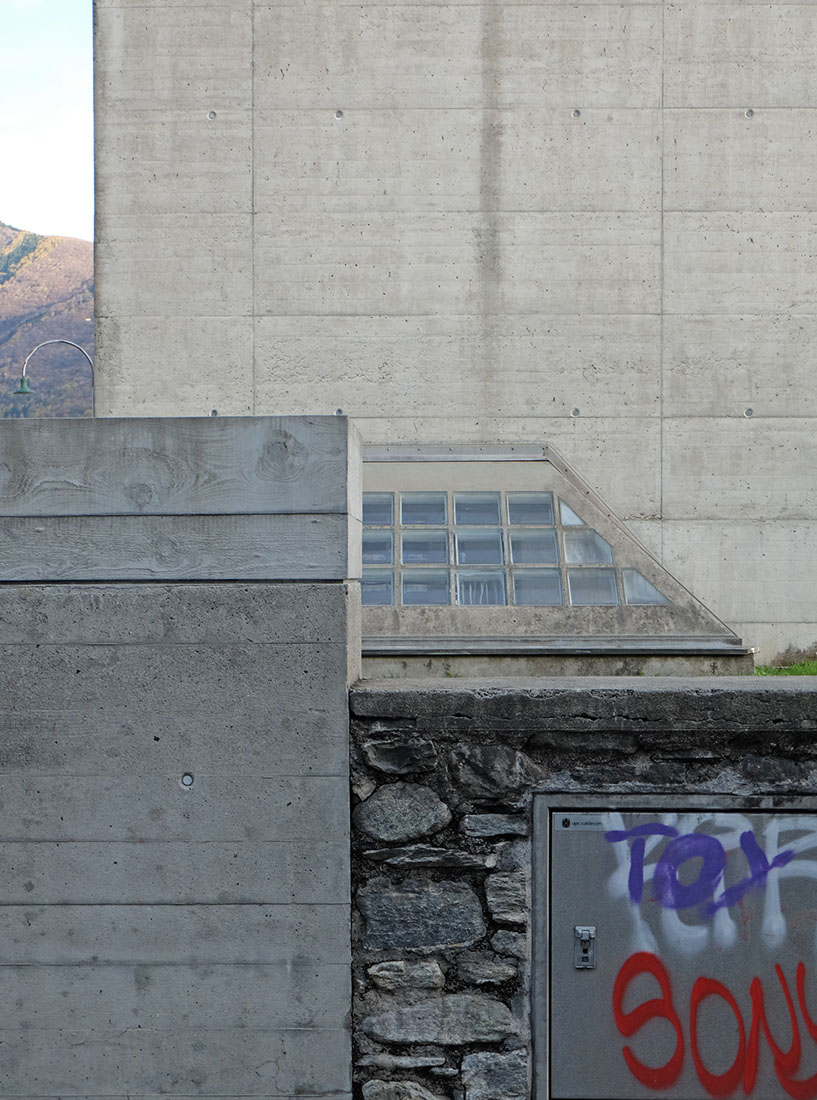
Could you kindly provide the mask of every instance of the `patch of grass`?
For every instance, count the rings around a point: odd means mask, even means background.
[[[755,670],[755,675],[776,676],[817,675],[817,659],[815,659],[788,666],[779,667],[767,666],[757,666]]]

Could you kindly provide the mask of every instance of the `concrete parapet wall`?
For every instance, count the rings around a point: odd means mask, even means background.
[[[346,425],[333,417],[322,424],[273,421],[58,422],[0,425],[0,507],[5,538],[18,517],[28,518],[32,534],[18,559],[46,582],[0,584],[0,863],[4,884],[0,908],[0,971],[4,984],[0,1089],[5,1096],[344,1097],[349,1092],[348,654],[358,652],[356,583],[344,581],[349,540]],[[264,571],[280,579],[259,580],[252,564],[241,579],[222,579],[240,572],[241,519],[250,514],[265,529]],[[165,519],[174,531],[172,553],[155,533],[145,540],[144,571],[134,570],[132,520]],[[277,521],[299,515],[306,520],[298,554],[281,563]],[[202,560],[190,555],[185,516],[212,520]],[[74,520],[79,539],[63,557],[60,542],[66,516]],[[107,519],[115,538],[89,542],[99,518]],[[289,580],[297,570],[313,580]]]
[[[649,680],[587,677],[498,682],[468,681],[361,682],[352,689],[353,889],[353,952],[355,983],[355,1077],[366,1100],[427,1100],[431,1097],[524,1100],[534,1094],[534,1054],[540,1054],[531,1022],[532,954],[534,947],[532,905],[532,808],[535,795],[555,792],[612,808],[625,795],[704,797],[713,807],[741,795],[748,806],[776,806],[817,794],[817,677],[785,681],[743,678]]]

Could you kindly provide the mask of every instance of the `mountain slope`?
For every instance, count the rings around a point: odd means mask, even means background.
[[[27,370],[34,393],[29,397],[14,397],[26,356],[42,341],[57,339],[69,340],[83,347],[93,359],[94,350],[93,301],[93,248],[92,243],[71,238],[44,237],[0,223],[0,417],[21,417],[88,416],[91,411],[91,384],[90,367],[81,352],[62,343],[41,349],[32,359]]]

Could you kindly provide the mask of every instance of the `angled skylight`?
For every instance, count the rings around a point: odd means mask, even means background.
[[[571,606],[666,605],[672,601],[634,567],[617,568],[613,546],[552,491],[430,492],[397,492],[363,492],[362,599],[363,606],[459,606],[463,607],[536,606]]]
[[[741,644],[738,638],[668,573],[585,482],[550,447],[424,447],[367,447],[364,463],[362,603],[364,652],[424,652],[483,651],[510,652],[520,648],[638,651],[694,648],[712,653]]]

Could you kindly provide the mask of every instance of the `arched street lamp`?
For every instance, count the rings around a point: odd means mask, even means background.
[[[80,351],[86,358],[91,368],[91,380],[92,416],[95,416],[94,364],[88,353],[79,345],[69,340],[59,338],[45,341],[37,345],[27,356],[24,362],[19,387],[14,391],[14,395],[27,395],[34,392],[29,383],[26,373],[28,364],[32,356],[41,348],[47,345],[60,343],[69,345]]]

